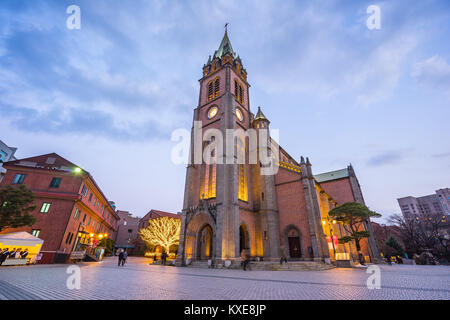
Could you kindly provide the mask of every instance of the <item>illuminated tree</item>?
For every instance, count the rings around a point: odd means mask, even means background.
[[[170,247],[179,244],[180,231],[181,227],[181,220],[179,219],[167,217],[159,217],[161,218],[149,219],[149,226],[140,230],[139,234],[143,241],[149,246],[160,246],[165,249],[166,252],[169,253]]]

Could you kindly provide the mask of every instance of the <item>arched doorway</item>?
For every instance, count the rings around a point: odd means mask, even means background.
[[[199,231],[198,238],[198,242],[197,259],[200,260],[206,260],[211,259],[213,251],[213,232],[211,226],[207,224]]]
[[[300,239],[299,231],[295,228],[290,228],[292,229],[288,230],[287,235],[289,251],[290,258],[301,258],[302,254],[301,250]]]
[[[248,230],[245,224],[241,224],[239,228],[239,245],[240,243],[239,252],[240,252],[245,249],[249,249],[249,235]]]

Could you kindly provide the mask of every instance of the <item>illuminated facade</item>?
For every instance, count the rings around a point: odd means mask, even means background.
[[[6,175],[0,183],[0,187],[10,186],[15,187],[22,184],[33,191],[35,197],[34,204],[37,208],[31,212],[37,220],[33,225],[12,229],[3,229],[2,233],[25,231],[43,240],[42,252],[43,256],[39,263],[68,262],[71,252],[81,250],[94,250],[101,239],[106,238],[114,239],[119,217],[114,210],[90,173],[86,171],[55,153],[10,161],[4,164],[7,171]]]
[[[314,176],[310,162],[302,157],[298,163],[280,146],[275,157],[280,167],[275,175],[262,175],[262,165],[260,161],[250,164],[248,138],[239,136],[232,138],[231,144],[236,152],[232,154],[232,162],[219,161],[230,156],[230,151],[225,147],[222,155],[212,148],[218,138],[211,131],[219,132],[227,140],[227,130],[248,132],[250,128],[257,132],[269,129],[270,123],[259,107],[256,115],[251,112],[249,101],[249,91],[250,85],[247,81],[247,73],[240,58],[233,50],[226,31],[219,48],[203,67],[203,77],[199,80],[200,86],[199,103],[194,112],[191,142],[190,164],[187,169],[178,260],[179,265],[194,260],[211,260],[219,264],[225,261],[238,262],[242,250],[248,249],[253,258],[278,261],[283,253],[292,260],[332,261],[338,259],[349,259],[356,254],[354,246],[337,244],[337,238],[345,234],[342,226],[328,218],[328,211],[336,205],[351,201],[363,202],[362,195],[352,167],[345,168],[346,173],[335,179],[332,173]],[[197,165],[194,160],[196,123],[201,121],[203,162]],[[377,259],[379,254],[372,238],[362,245],[366,259]],[[268,145],[275,142],[268,136]]]

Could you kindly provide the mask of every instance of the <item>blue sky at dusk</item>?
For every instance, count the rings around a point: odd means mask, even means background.
[[[315,174],[343,168],[353,163],[368,206],[384,215],[400,212],[396,198],[409,195],[421,196],[450,185],[450,1],[269,1],[173,1],[34,1],[0,0],[0,140],[19,149],[15,155],[20,158],[55,152],[90,172],[109,199],[115,201],[118,208],[142,217],[151,208],[174,212],[181,211],[184,190],[185,166],[172,164],[170,155],[175,143],[170,140],[173,129],[184,128],[190,130],[193,110],[197,105],[202,67],[220,44],[226,23],[233,48],[242,59],[250,85],[250,105],[253,112],[260,106],[274,128],[280,129],[280,144],[297,160],[301,155],[310,157]],[[81,30],[68,30],[66,8],[73,3],[81,7]],[[369,30],[366,25],[368,6],[373,4],[381,7],[381,30]]]

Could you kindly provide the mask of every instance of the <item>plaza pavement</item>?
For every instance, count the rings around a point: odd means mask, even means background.
[[[250,271],[219,269],[181,268],[169,266],[149,265],[149,260],[145,258],[129,257],[125,267],[117,267],[117,259],[110,257],[99,263],[81,263],[81,290],[69,290],[65,284],[69,276],[66,272],[68,265],[41,265],[18,267],[0,267],[0,299],[6,300],[29,299],[35,300],[46,299],[198,299],[204,300],[243,299],[283,300],[298,299],[335,299],[339,300],[356,299],[450,299],[450,266],[381,265],[381,289],[368,289],[366,283],[369,276],[365,269],[335,269],[324,271]]]

